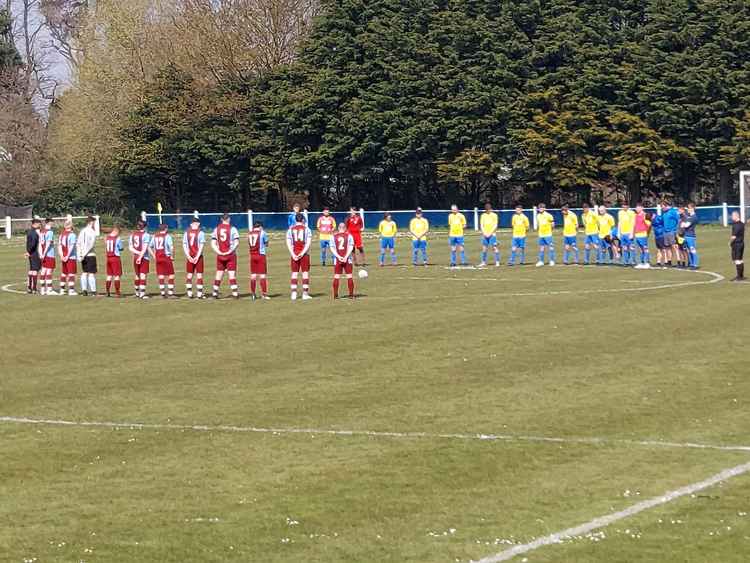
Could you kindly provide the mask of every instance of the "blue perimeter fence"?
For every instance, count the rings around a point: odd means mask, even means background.
[[[141,213],[149,229],[154,230],[163,222],[171,229],[180,231],[188,228],[192,218],[197,214],[204,229],[214,229],[220,222],[222,213],[195,213]],[[288,226],[288,218],[291,212],[259,212],[247,211],[230,214],[232,224],[240,230],[247,230],[252,222],[261,222],[266,230],[286,230]],[[726,224],[731,213],[740,210],[739,206],[724,205],[697,207],[697,215],[701,224]],[[443,229],[448,227],[449,210],[423,210],[423,216],[428,219],[431,229]],[[377,229],[379,223],[384,217],[385,211],[368,211],[362,210],[361,214],[367,229]],[[411,219],[415,216],[415,211],[389,211],[400,230],[407,230]],[[467,217],[467,226],[479,231],[479,217],[482,211],[478,209],[460,210]],[[495,210],[499,217],[499,227],[505,229],[510,228],[514,210]],[[305,212],[309,224],[314,231],[318,218],[323,214],[319,212]],[[560,209],[548,209],[555,219],[556,226],[562,226],[562,213]],[[523,210],[531,222],[535,227],[536,208]],[[346,219],[348,212],[331,212],[337,223]],[[620,208],[609,208],[615,219]],[[648,212],[659,213],[659,208],[646,208]],[[578,208],[570,209],[580,216],[582,209]]]

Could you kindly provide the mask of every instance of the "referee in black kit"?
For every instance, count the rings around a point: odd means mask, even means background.
[[[738,211],[734,211],[732,214],[731,236],[730,243],[732,259],[736,267],[737,276],[730,281],[741,282],[747,280],[744,276],[744,242],[745,226]]]
[[[41,257],[39,253],[40,232],[41,222],[37,217],[31,220],[31,227],[26,234],[26,248],[25,257],[27,257],[29,262],[29,266],[27,284],[27,292],[30,294],[37,292],[38,278],[41,267]]]

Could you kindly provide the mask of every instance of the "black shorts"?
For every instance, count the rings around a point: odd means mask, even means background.
[[[732,260],[736,262],[738,261],[742,261],[744,256],[744,243],[732,243],[731,246],[731,250]]]
[[[676,238],[676,234],[674,233],[665,233],[663,239],[663,243],[664,241],[665,248],[669,248],[677,244]]]
[[[81,263],[83,273],[93,274],[97,274],[97,260],[95,256],[88,256],[83,258]]]
[[[29,271],[40,271],[42,263],[41,259],[38,254],[35,253],[29,256]]]

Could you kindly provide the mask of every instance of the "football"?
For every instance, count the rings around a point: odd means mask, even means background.
[[[368,273],[366,270],[362,269],[361,269],[358,271],[358,275],[360,279],[364,279],[368,277]]]

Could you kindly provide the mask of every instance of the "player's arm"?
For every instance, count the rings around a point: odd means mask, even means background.
[[[133,245],[133,235],[131,235],[128,240],[128,248],[130,253],[134,255],[137,254],[137,253]]]
[[[198,247],[194,259],[196,263],[200,258],[203,254],[205,245],[205,233],[201,230],[198,234]]]
[[[218,231],[214,230],[211,237],[211,246],[213,251],[218,255],[222,255],[222,253],[219,248],[218,245],[217,236],[217,232]]]
[[[186,231],[183,236],[183,251],[186,257],[189,262],[193,263],[193,258],[190,253],[189,247],[188,232]]]
[[[343,257],[340,258],[340,261],[344,263],[348,261],[354,251],[354,245],[355,247],[354,239],[350,234],[347,238],[346,252]]]
[[[170,260],[174,261],[174,244],[173,239],[171,235],[167,235],[165,239],[165,251],[168,256]]]
[[[232,243],[229,251],[227,255],[233,254],[239,246],[240,241],[239,232],[234,226],[230,232],[230,236],[232,237]]]
[[[287,247],[292,259],[296,260],[300,259],[299,258],[294,252],[292,236],[292,231],[290,228],[287,232],[286,241]]]
[[[304,248],[300,256],[302,256],[306,255],[309,251],[311,246],[312,240],[312,233],[310,229],[306,227],[306,243]]]
[[[151,238],[147,246],[147,251],[150,257],[155,260],[156,259],[155,250],[155,237]],[[165,247],[166,245],[166,239],[165,241]],[[140,256],[143,257],[143,254]]]

